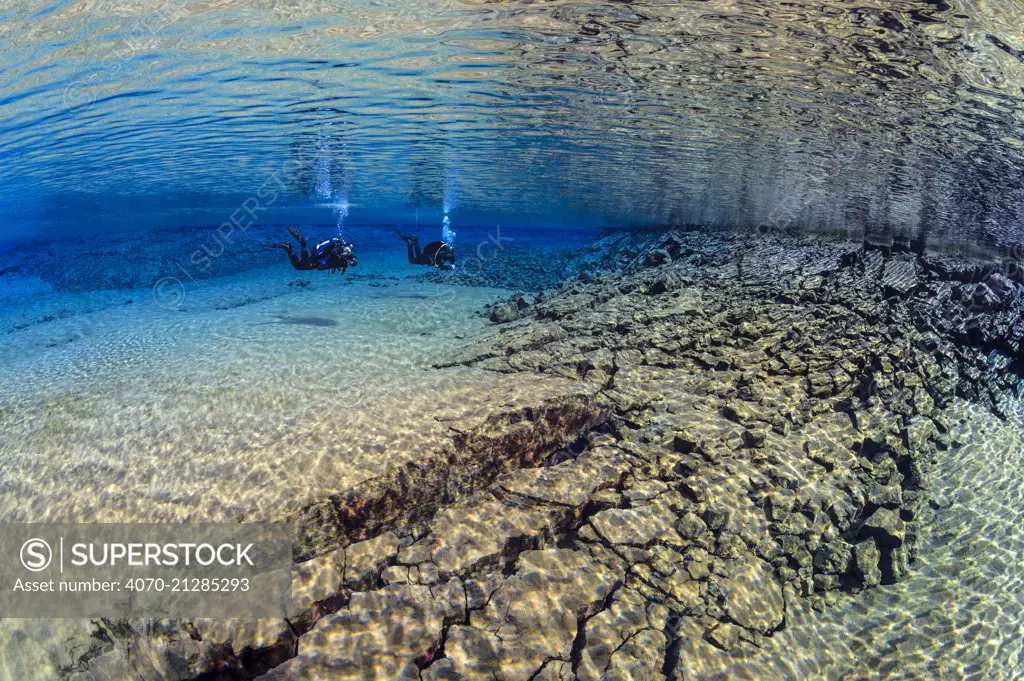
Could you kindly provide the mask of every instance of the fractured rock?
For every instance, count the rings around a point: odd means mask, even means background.
[[[494,676],[502,681],[527,681],[546,659],[553,657],[568,660],[578,631],[578,618],[597,609],[616,586],[616,576],[605,566],[595,562],[585,553],[563,549],[550,549],[541,551],[527,551],[520,555],[516,573],[501,585],[482,611],[471,613],[471,627],[484,631],[485,641],[500,640],[496,655],[500,660],[500,667]]]
[[[662,665],[667,640],[661,630],[665,625],[668,609],[661,605],[651,604],[639,593],[624,589],[616,593],[609,608],[586,621],[586,643],[580,655],[580,663],[576,672],[579,681],[601,681],[609,670],[618,668],[631,670],[635,673],[644,672],[632,678],[655,678]]]
[[[912,261],[895,259],[889,259],[885,265],[882,277],[882,285],[886,295],[908,296],[915,290],[918,284],[917,273],[917,268]]]
[[[813,563],[815,569],[819,572],[829,575],[843,575],[849,570],[852,553],[851,547],[843,541],[836,541],[821,545],[814,556]]]
[[[900,518],[898,510],[887,508],[879,508],[865,521],[861,529],[861,534],[866,537],[874,539],[878,546],[889,548],[901,546],[904,542],[906,531],[906,525]]]
[[[392,532],[386,532],[372,539],[350,545],[345,550],[345,569],[344,580],[347,585],[358,587],[378,573],[389,562],[395,557],[404,545],[401,539]]]
[[[875,586],[881,583],[882,575],[879,565],[881,555],[873,539],[858,543],[855,547],[855,567],[865,586]]]
[[[737,567],[731,576],[723,581],[722,586],[726,594],[724,608],[731,619],[744,628],[764,634],[769,634],[782,624],[785,613],[785,603],[779,583],[775,580],[770,566],[762,560],[749,556]]]
[[[587,451],[579,457],[548,468],[530,468],[503,475],[498,480],[498,484],[507,491],[544,502],[574,507],[583,505],[597,490],[616,485],[629,466],[620,450],[610,447],[599,447]]]
[[[590,523],[601,537],[613,544],[647,545],[657,539],[679,544],[680,540],[673,527],[676,517],[671,513],[652,505],[646,505],[627,509],[609,509],[598,513],[590,519]]]
[[[354,594],[348,607],[319,621],[311,631],[300,638],[297,656],[260,677],[260,681],[275,681],[384,678],[418,680],[417,660],[426,657],[441,638],[444,610],[443,605],[434,600],[426,586],[396,585],[375,591]]]
[[[675,528],[680,535],[686,539],[694,539],[707,531],[708,527],[704,521],[694,513],[688,512],[677,521]]]

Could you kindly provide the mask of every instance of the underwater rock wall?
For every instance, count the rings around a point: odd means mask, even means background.
[[[293,583],[303,614],[255,628],[198,622],[142,634],[147,646],[186,651],[178,678],[345,679],[644,679],[719,678],[723,672],[758,674],[750,662],[784,626],[794,598],[824,607],[878,584],[898,581],[914,568],[917,534],[935,469],[957,446],[946,410],[956,396],[974,400],[995,411],[1020,379],[1020,303],[1016,271],[980,267],[932,256],[786,238],[671,233],[625,256],[618,236],[608,242],[609,261],[623,265],[533,296],[518,295],[485,311],[495,322],[491,336],[477,339],[443,366],[474,366],[501,374],[538,373],[564,379],[580,396],[567,411],[546,402],[483,425],[478,438],[455,434],[434,478],[467,483],[432,485],[415,513],[395,503],[360,505],[333,499],[300,522],[307,537]]]

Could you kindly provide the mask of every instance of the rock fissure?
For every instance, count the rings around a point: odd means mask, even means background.
[[[357,678],[369,668],[380,678],[543,680],[618,678],[709,678],[752,647],[765,647],[788,623],[790,596],[825,608],[839,597],[900,579],[912,568],[931,467],[956,445],[944,409],[955,399],[973,399],[998,412],[1000,395],[1018,385],[1005,368],[1021,364],[1021,304],[1013,287],[964,309],[967,294],[923,257],[765,238],[765,248],[727,237],[672,232],[653,240],[628,271],[569,283],[534,299],[513,299],[495,321],[503,331],[478,339],[446,366],[473,366],[503,375],[517,373],[570,376],[577,396],[510,411],[491,424],[496,433],[475,438],[472,429],[459,429],[444,460],[455,469],[439,474],[436,463],[389,478],[380,496],[360,506],[340,497],[311,512],[303,550],[325,563],[343,561],[341,582],[352,591],[345,610],[310,618],[291,659],[266,673],[263,680]],[[559,415],[558,438],[546,423],[553,408]],[[344,641],[361,640],[358,652]],[[586,432],[582,446],[568,445]]]

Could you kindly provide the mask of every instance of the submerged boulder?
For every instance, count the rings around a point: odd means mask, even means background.
[[[861,529],[861,534],[867,538],[873,539],[879,546],[891,548],[902,545],[906,535],[906,525],[900,517],[898,510],[889,508],[878,508],[864,523]]]
[[[520,308],[513,303],[509,302],[496,304],[491,310],[489,316],[490,321],[497,324],[505,323],[517,320],[520,316]]]

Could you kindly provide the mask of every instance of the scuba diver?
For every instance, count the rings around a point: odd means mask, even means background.
[[[278,248],[286,251],[293,267],[298,270],[326,270],[333,274],[339,271],[343,274],[349,266],[354,266],[358,264],[354,254],[352,244],[338,237],[332,238],[317,245],[311,252],[307,251],[307,242],[301,231],[296,226],[289,226],[288,230],[299,243],[301,250],[300,255],[297,256],[291,243],[265,243],[261,245],[270,248]]]
[[[455,258],[453,249],[448,243],[438,240],[429,243],[425,248],[421,249],[417,236],[395,232],[406,244],[409,264],[432,266],[440,270],[455,270]]]

